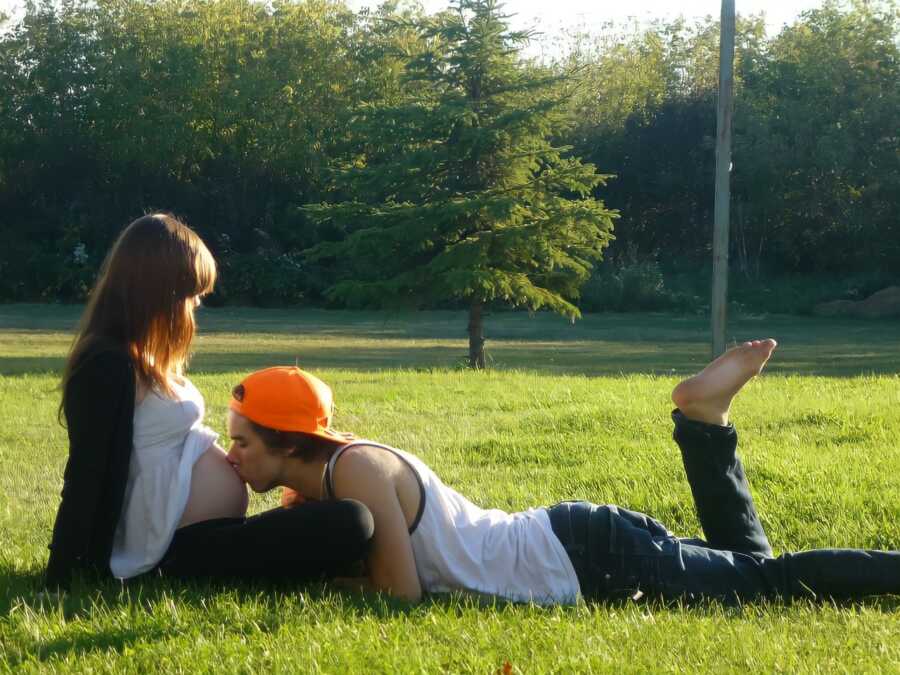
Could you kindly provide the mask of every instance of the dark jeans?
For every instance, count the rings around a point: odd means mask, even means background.
[[[278,508],[247,518],[226,518],[200,522],[178,529],[171,544],[158,568],[163,575],[181,578],[218,578],[277,581],[289,580],[302,582],[347,573],[350,566],[361,561],[366,552],[375,528],[371,514],[364,505],[354,500],[306,502],[290,508]]]
[[[900,593],[900,552],[867,551],[850,549],[826,549],[784,554],[775,558],[755,509],[740,459],[736,455],[737,435],[733,426],[722,427],[689,420],[677,410],[672,413],[675,424],[674,438],[680,448],[686,473],[706,540],[684,539],[672,535],[661,523],[643,514],[610,505],[599,506],[586,502],[564,502],[548,509],[553,529],[571,558],[585,599],[609,599],[646,596],[668,599],[716,598],[728,601],[767,598],[856,598],[873,594]]]

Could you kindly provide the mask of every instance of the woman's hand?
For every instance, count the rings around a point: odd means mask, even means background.
[[[305,497],[297,491],[287,487],[282,487],[281,504],[282,507],[289,508],[300,504],[306,501]]]

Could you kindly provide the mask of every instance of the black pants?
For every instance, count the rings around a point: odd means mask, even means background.
[[[675,424],[674,438],[681,450],[685,470],[706,540],[676,538],[659,522],[643,514],[611,505],[599,506],[585,502],[564,502],[549,509],[552,526],[573,562],[585,598],[594,599],[652,596],[668,599],[717,598],[729,601],[763,598],[786,599],[801,597],[846,599],[879,594],[900,594],[900,552],[826,549],[784,554],[775,558],[755,509],[740,459],[736,455],[737,435],[733,426],[722,427],[689,420],[676,410],[672,413]]]
[[[278,508],[247,518],[226,518],[200,522],[178,529],[171,544],[159,566],[161,574],[182,578],[220,578],[277,581],[289,580],[308,581],[346,573],[353,564],[360,562],[365,555],[374,530],[372,515],[363,504],[352,499],[321,502],[305,502],[290,508]]]

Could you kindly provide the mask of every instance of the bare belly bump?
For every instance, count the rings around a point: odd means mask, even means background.
[[[201,521],[219,518],[242,517],[246,514],[248,503],[248,495],[246,486],[240,479],[227,459],[224,451],[215,444],[207,449],[194,464],[191,479],[190,492],[186,506],[178,527],[182,527]]]

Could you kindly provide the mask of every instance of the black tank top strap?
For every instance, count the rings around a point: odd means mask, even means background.
[[[335,464],[343,452],[351,447],[363,445],[387,450],[393,454],[409,467],[415,477],[419,487],[420,495],[420,500],[417,512],[412,523],[409,528],[409,535],[414,533],[424,513],[426,498],[425,486],[419,473],[409,460],[394,448],[378,443],[363,440],[352,442],[338,448],[327,463],[324,476],[325,489],[328,497],[334,500],[334,492],[332,476]]]

